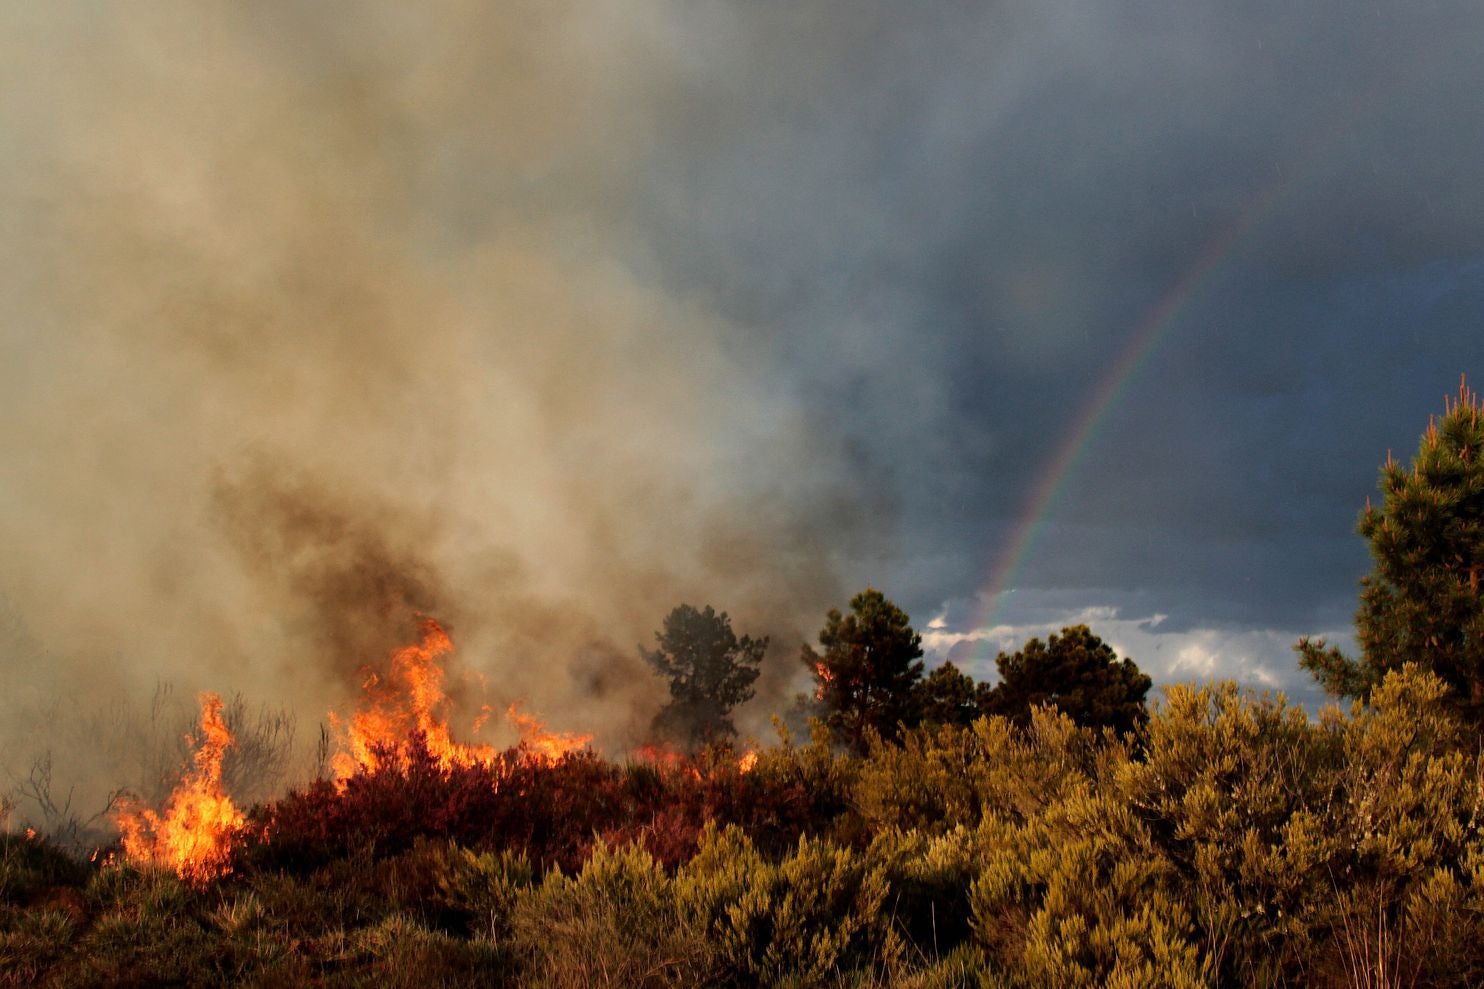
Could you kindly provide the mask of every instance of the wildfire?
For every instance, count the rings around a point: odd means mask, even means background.
[[[491,762],[497,753],[492,746],[460,744],[452,739],[443,710],[448,700],[442,686],[444,671],[441,658],[453,651],[453,643],[444,629],[431,618],[423,618],[421,642],[393,651],[385,678],[371,671],[363,682],[363,704],[347,724],[332,711],[329,720],[340,737],[341,749],[332,759],[331,767],[336,780],[345,780],[360,770],[375,771],[387,753],[404,753],[414,733],[421,733],[428,751],[444,769]]]
[[[172,867],[182,879],[201,884],[231,871],[230,852],[245,826],[245,817],[221,788],[223,755],[235,743],[222,715],[223,701],[214,693],[200,694],[201,713],[199,746],[193,756],[195,766],[170,795],[163,816],[148,809],[125,805],[115,814],[126,856],[135,861]],[[197,746],[197,738],[187,735],[188,745]]]
[[[549,761],[554,761],[571,752],[579,751],[588,745],[594,736],[590,733],[564,733],[548,731],[539,719],[521,712],[518,702],[511,704],[507,710],[507,717],[520,733],[522,744],[534,755]]]
[[[491,764],[499,754],[493,745],[459,743],[451,737],[445,710],[448,699],[443,689],[444,668],[442,658],[453,651],[452,640],[441,626],[431,618],[423,618],[421,642],[393,651],[385,677],[371,671],[363,682],[362,706],[347,722],[332,712],[329,718],[342,746],[330,763],[335,778],[342,782],[360,771],[375,771],[388,752],[405,757],[412,736],[420,733],[429,752],[442,768]],[[592,734],[549,732],[538,718],[521,712],[517,704],[511,704],[506,713],[531,758],[553,761],[590,743]],[[490,716],[490,708],[486,705],[472,727],[476,732]]]
[[[700,767],[687,755],[665,744],[646,744],[633,751],[632,758],[669,771],[684,771],[697,780],[701,779]],[[740,773],[748,773],[754,768],[758,760],[758,753],[749,749],[736,759],[736,767]]]
[[[834,675],[832,671],[822,663],[815,663],[815,671],[819,681],[815,694],[816,700],[823,700],[827,686],[834,679]]]

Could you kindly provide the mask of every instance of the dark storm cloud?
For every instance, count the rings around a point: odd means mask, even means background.
[[[1470,3],[1388,3],[873,5],[836,17],[825,4],[711,4],[680,17],[706,50],[687,73],[673,140],[659,142],[643,215],[673,283],[706,286],[720,306],[755,326],[777,374],[807,402],[832,411],[861,451],[860,483],[894,492],[901,512],[899,594],[922,614],[982,583],[1025,512],[1030,490],[1126,340],[1213,247],[1230,240],[1107,413],[1020,574],[1031,585],[1155,593],[1179,621],[1304,628],[1347,617],[1366,558],[1352,525],[1387,445],[1405,451],[1477,355],[1484,214],[1482,127],[1484,16]]]

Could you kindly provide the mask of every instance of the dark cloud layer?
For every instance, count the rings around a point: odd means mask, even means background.
[[[1209,630],[1227,629],[1249,648],[1346,624],[1366,555],[1352,525],[1388,447],[1404,455],[1464,370],[1476,374],[1484,296],[1483,14],[1466,2],[855,4],[644,1],[590,4],[195,4],[171,12],[50,3],[0,14],[0,235],[7,249],[0,391],[0,590],[14,732],[60,696],[89,703],[146,690],[157,680],[290,697],[308,720],[348,698],[347,671],[396,643],[414,612],[433,609],[453,625],[467,664],[566,727],[595,727],[614,745],[635,737],[659,700],[633,649],[681,599],[730,610],[742,630],[776,639],[759,717],[794,690],[789,656],[830,607],[868,581],[948,631],[970,631],[988,610],[975,596],[1013,543],[1036,485],[1139,329],[1164,302],[1173,315],[1100,417],[1031,544],[998,620],[1033,628],[1095,608],[1118,608],[1135,643],[1207,636],[1159,670],[1277,677],[1274,657],[1220,661]]]
[[[713,56],[691,75],[685,121],[708,120],[707,141],[666,140],[648,189],[673,283],[709,286],[720,306],[761,323],[778,370],[808,403],[836,410],[870,480],[898,492],[904,543],[941,564],[900,589],[920,612],[984,579],[1026,509],[1030,487],[1135,329],[1220,245],[1227,242],[1106,415],[1023,575],[1033,585],[1157,591],[1184,620],[1303,628],[1347,614],[1365,557],[1352,523],[1387,446],[1410,449],[1430,412],[1477,358],[1484,195],[1473,174],[1484,148],[1479,119],[1484,18],[1472,4],[1239,4],[880,5],[841,24],[820,5],[706,7],[695,33],[711,33]]]

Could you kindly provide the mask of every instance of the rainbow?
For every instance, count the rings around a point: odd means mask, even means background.
[[[1071,477],[1099,435],[1105,422],[1151,355],[1226,260],[1232,257],[1248,236],[1267,217],[1294,182],[1280,178],[1258,189],[1233,223],[1213,239],[1167,293],[1145,315],[1124,342],[1118,354],[1079,411],[1051,458],[1044,464],[1006,544],[980,588],[979,607],[971,627],[978,634],[996,627],[1005,595],[1012,592]],[[982,638],[973,652],[974,659],[988,658],[992,643]],[[1297,176],[1305,169],[1292,169],[1288,175]]]

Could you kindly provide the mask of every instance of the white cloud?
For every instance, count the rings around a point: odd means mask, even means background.
[[[988,626],[950,631],[947,607],[929,623],[922,640],[929,667],[950,659],[972,676],[993,681],[996,676],[994,658],[999,652],[1016,650],[1032,637],[1044,639],[1071,625],[1086,624],[1121,657],[1130,658],[1153,679],[1156,688],[1175,683],[1230,679],[1255,689],[1281,691],[1297,702],[1317,706],[1324,698],[1307,673],[1299,668],[1292,648],[1300,633],[1284,629],[1207,627],[1171,628],[1170,616],[1161,612],[1127,615],[1114,605],[1090,605],[1081,608],[1042,612],[1032,621],[998,623]],[[1345,648],[1351,643],[1348,632],[1330,632],[1323,637]]]

